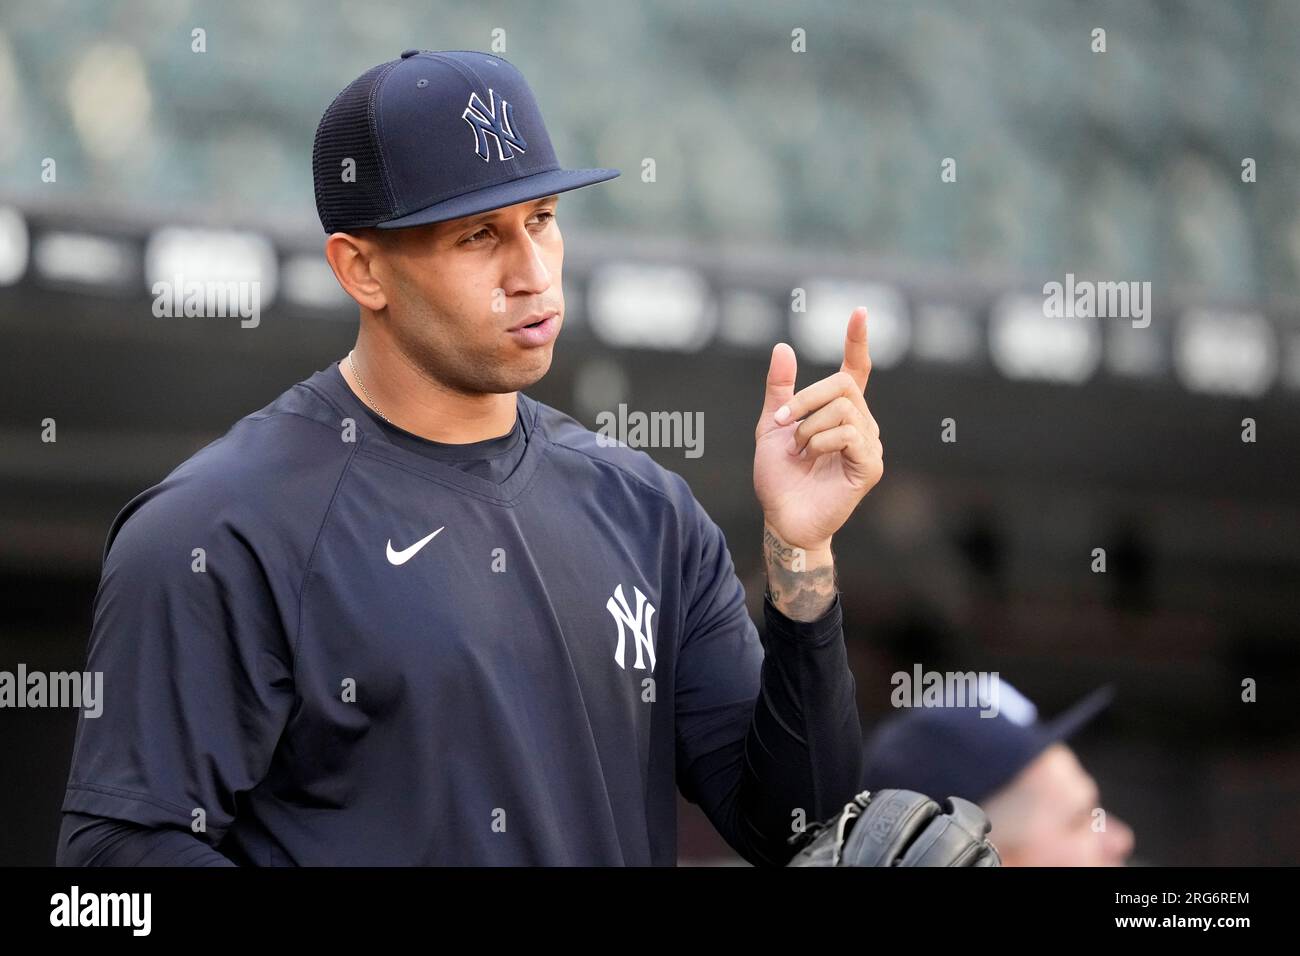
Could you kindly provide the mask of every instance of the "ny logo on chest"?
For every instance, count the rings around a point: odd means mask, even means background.
[[[635,611],[630,607],[620,583],[614,590],[613,596],[608,599],[606,607],[617,625],[618,635],[614,656],[615,663],[626,670],[625,653],[627,632],[630,628],[635,648],[634,669],[646,669],[645,656],[649,661],[649,670],[654,671],[655,655],[652,630],[652,621],[656,608],[650,604],[645,594],[634,586]]]

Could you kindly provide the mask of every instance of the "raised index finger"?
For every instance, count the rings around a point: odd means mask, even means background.
[[[865,306],[859,306],[851,313],[846,334],[844,348],[844,359],[840,370],[850,373],[861,389],[865,391],[871,368],[871,362],[869,352],[867,328],[867,310]]]

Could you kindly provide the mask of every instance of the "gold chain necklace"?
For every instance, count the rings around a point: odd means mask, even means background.
[[[387,423],[391,425],[391,421],[379,410],[359,374],[353,358],[353,350],[350,350],[348,357],[353,374],[361,388],[367,400],[375,412]]]

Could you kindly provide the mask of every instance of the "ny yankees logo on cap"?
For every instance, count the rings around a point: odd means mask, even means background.
[[[468,105],[462,116],[475,131],[476,143],[476,153],[486,162],[490,161],[490,148],[486,137],[490,135],[496,140],[499,160],[514,158],[512,147],[526,153],[527,145],[523,138],[513,131],[513,109],[505,99],[501,99],[501,116],[497,114],[495,92],[489,87],[490,109],[485,109],[477,92],[471,92]]]

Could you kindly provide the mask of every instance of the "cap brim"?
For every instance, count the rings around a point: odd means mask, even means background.
[[[1044,726],[1045,738],[1047,742],[1065,741],[1092,720],[1112,702],[1115,696],[1115,689],[1113,685],[1105,685],[1096,689]]]
[[[613,179],[621,174],[620,170],[609,168],[552,170],[491,186],[444,201],[392,220],[377,224],[379,229],[397,229],[430,224],[469,216],[499,208],[533,200]]]

